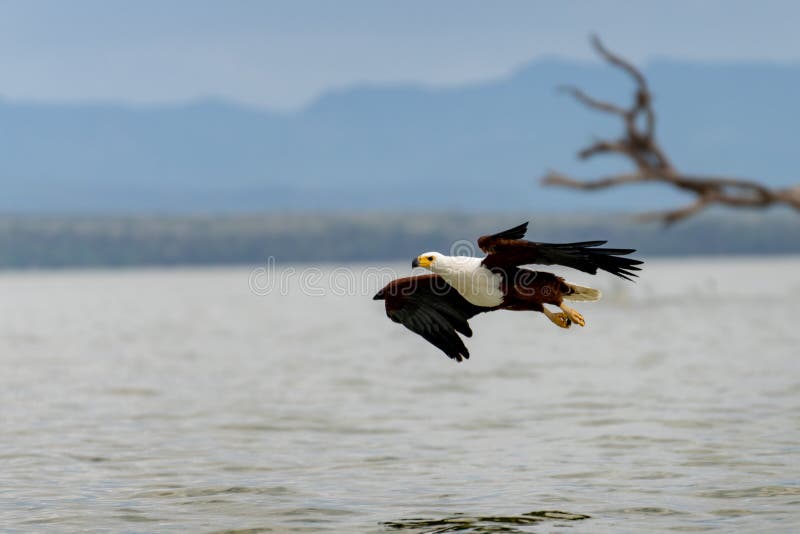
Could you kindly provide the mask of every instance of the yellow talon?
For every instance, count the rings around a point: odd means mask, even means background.
[[[556,325],[562,328],[568,329],[573,323],[566,313],[554,313],[544,308],[544,312],[548,319]]]
[[[561,308],[571,321],[577,324],[582,327],[585,326],[585,321],[582,315],[575,310],[566,305],[563,302],[559,307]]]

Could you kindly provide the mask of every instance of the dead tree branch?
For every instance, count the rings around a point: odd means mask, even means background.
[[[762,208],[773,205],[787,205],[800,211],[800,185],[791,188],[773,189],[754,181],[723,176],[712,176],[684,174],[674,167],[655,137],[656,119],[652,104],[652,96],[644,76],[634,65],[608,50],[597,37],[593,35],[591,42],[596,52],[609,64],[622,70],[632,78],[636,87],[633,101],[628,108],[594,98],[578,88],[569,86],[560,88],[590,109],[619,117],[624,123],[624,134],[617,140],[599,140],[578,152],[578,157],[584,160],[603,154],[617,154],[629,159],[635,166],[636,172],[619,174],[591,181],[578,180],[556,172],[550,172],[542,180],[542,184],[585,190],[595,190],[635,183],[664,183],[696,195],[696,199],[687,206],[667,211],[643,214],[641,219],[660,221],[670,224],[691,216],[714,204],[736,207]]]

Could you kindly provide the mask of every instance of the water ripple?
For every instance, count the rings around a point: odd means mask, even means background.
[[[591,516],[553,510],[527,512],[519,515],[501,516],[472,516],[458,513],[439,519],[432,519],[414,518],[383,522],[382,525],[390,529],[403,530],[412,530],[434,534],[453,532],[468,531],[478,533],[523,532],[516,526],[522,526],[538,524],[547,521],[578,521],[589,519]]]

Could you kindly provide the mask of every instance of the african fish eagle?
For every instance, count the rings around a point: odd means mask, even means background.
[[[592,241],[560,244],[532,242],[524,239],[528,222],[496,234],[480,237],[477,242],[486,257],[447,256],[437,252],[424,253],[413,260],[412,267],[423,267],[434,273],[393,280],[374,296],[374,300],[384,300],[387,317],[403,325],[440,349],[449,357],[459,362],[469,357],[469,353],[458,333],[471,338],[472,332],[467,320],[478,314],[501,309],[517,311],[539,311],[558,327],[569,328],[574,322],[584,327],[585,321],[581,314],[565,304],[563,300],[580,301],[597,301],[601,295],[599,290],[575,285],[551,273],[522,268],[528,264],[562,265],[595,275],[599,269],[628,280],[636,276],[643,261],[622,257],[636,251],[632,249],[598,248],[607,241]],[[559,307],[562,311],[557,313],[546,308],[545,304]]]

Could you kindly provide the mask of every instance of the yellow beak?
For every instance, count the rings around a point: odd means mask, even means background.
[[[431,262],[428,258],[427,256],[419,256],[413,260],[412,263],[412,267],[417,267],[430,268]]]

